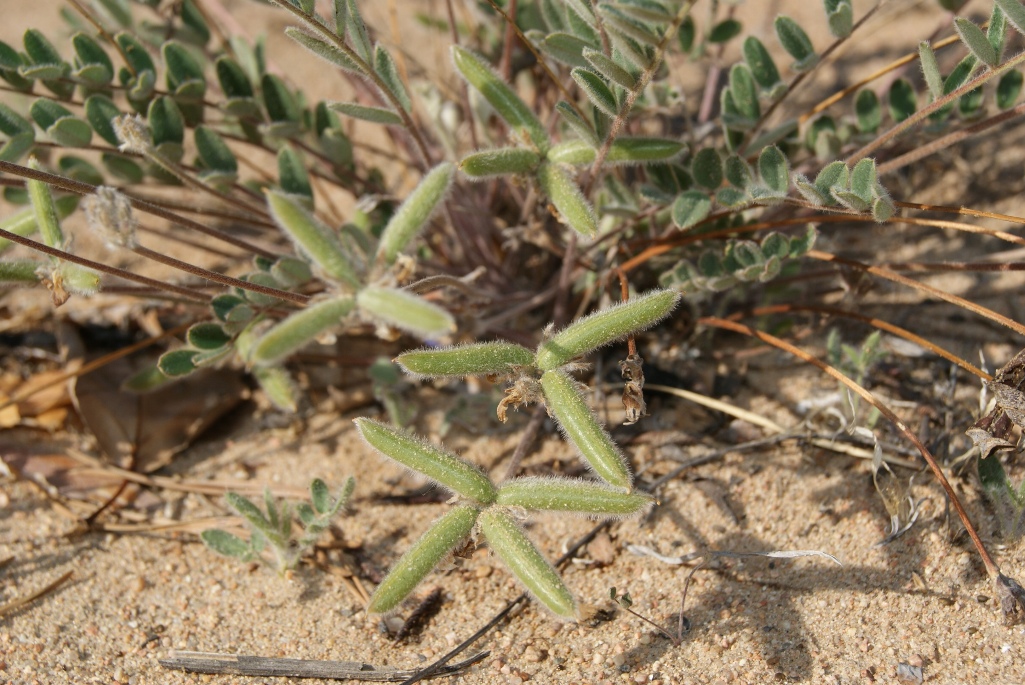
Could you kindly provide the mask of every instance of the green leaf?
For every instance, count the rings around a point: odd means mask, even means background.
[[[38,29],[27,29],[23,35],[23,44],[27,55],[33,64],[38,65],[55,65],[62,64],[63,60],[60,54],[49,40]]]
[[[260,365],[273,365],[281,363],[323,333],[339,325],[355,306],[355,301],[350,297],[338,297],[314,303],[292,314],[268,330],[254,345],[249,355],[250,362]]]
[[[611,83],[614,83],[628,90],[632,90],[636,85],[636,77],[600,51],[589,48],[583,49],[583,55],[587,62],[600,74]]]
[[[67,109],[53,100],[43,98],[39,98],[33,102],[30,108],[30,114],[35,122],[41,129],[46,130],[50,129],[58,120],[73,117],[72,113]]]
[[[866,158],[859,161],[851,171],[850,182],[850,189],[856,195],[867,202],[874,198],[877,178],[876,168],[874,159]]]
[[[197,369],[193,361],[194,357],[198,354],[197,350],[183,348],[164,353],[159,359],[157,365],[161,372],[166,376],[170,378],[176,378],[186,376],[192,373]]]
[[[692,17],[689,14],[680,25],[677,35],[678,44],[681,50],[685,54],[690,53],[693,46],[696,35],[696,27]]]
[[[383,108],[343,102],[333,102],[328,105],[330,109],[350,117],[375,123],[387,125],[403,125],[403,121],[400,115],[392,110]]]
[[[922,41],[919,45],[919,59],[925,80],[930,93],[933,99],[937,99],[943,95],[943,80],[935,54],[928,41]]]
[[[184,139],[185,122],[179,107],[171,97],[161,96],[154,99],[150,104],[147,114],[147,119],[154,145],[159,146],[166,143],[181,145]]]
[[[691,172],[696,182],[703,187],[714,190],[722,184],[723,178],[722,161],[717,150],[713,148],[704,148],[696,153],[691,165]]]
[[[452,46],[452,54],[456,68],[470,85],[482,94],[495,110],[525,142],[529,141],[542,153],[546,152],[550,144],[547,133],[533,112],[519,97],[486,63],[481,57],[470,51],[458,46]]]
[[[335,45],[319,38],[298,27],[287,27],[284,32],[287,36],[316,56],[337,67],[350,73],[367,76],[365,69],[339,48]]]
[[[460,161],[458,167],[461,172],[470,178],[477,179],[503,175],[526,175],[534,172],[541,159],[535,151],[521,147],[507,147],[486,150],[468,155]],[[555,148],[549,154],[550,159]],[[590,148],[592,153],[593,160],[593,148]]]
[[[335,504],[326,483],[321,478],[317,478],[312,481],[310,486],[311,498],[314,509],[317,513],[322,515],[331,512]]]
[[[956,31],[963,42],[977,59],[991,68],[996,67],[999,62],[997,51],[988,39],[985,33],[979,27],[969,20],[962,17],[955,17],[954,22]]]
[[[716,191],[715,196],[716,203],[724,207],[731,208],[738,208],[750,203],[753,199],[746,190],[732,187],[723,187]]]
[[[200,350],[211,350],[218,349],[228,344],[231,340],[231,336],[226,332],[222,326],[216,323],[208,322],[193,324],[187,331],[186,339],[189,345]]]
[[[997,88],[996,96],[998,109],[1007,110],[1015,104],[1022,90],[1023,80],[1022,72],[1016,70],[1012,70],[1005,73],[1000,79]]]
[[[480,505],[489,505],[495,502],[497,490],[480,468],[460,458],[402,430],[367,418],[356,418],[354,422],[361,435],[368,444],[385,456],[443,486],[453,492]]]
[[[494,552],[537,600],[555,614],[565,618],[575,618],[577,611],[574,599],[556,571],[523,533],[518,524],[503,509],[491,508],[480,515],[481,531]]]
[[[46,268],[43,264],[38,262],[25,260],[17,260],[13,261],[0,261],[0,286],[4,287],[15,286],[32,286],[41,282],[40,270]]]
[[[401,104],[406,112],[412,112],[412,106],[409,96],[401,79],[395,63],[389,52],[379,44],[375,48],[374,60],[375,70],[390,92]]]
[[[589,239],[597,234],[597,224],[593,209],[584,197],[576,183],[560,165],[545,162],[540,165],[537,174],[538,183],[557,211],[559,220]]]
[[[593,147],[597,147],[600,143],[598,136],[592,124],[584,119],[574,110],[570,104],[564,101],[561,101],[557,103],[555,108],[557,112],[572,129],[585,141]]]
[[[242,67],[234,60],[226,56],[221,56],[215,63],[215,70],[220,86],[226,97],[230,99],[251,98],[255,95],[252,84]]]
[[[878,129],[882,121],[882,108],[878,97],[874,91],[870,89],[862,89],[858,93],[855,99],[855,110],[858,128],[863,133],[875,133]]]
[[[39,229],[43,243],[50,247],[61,249],[66,247],[63,233],[61,229],[58,212],[50,188],[46,183],[33,179],[26,179],[25,184],[34,213],[35,221]],[[41,170],[34,158],[29,161],[29,167],[35,170]]]
[[[745,64],[739,63],[732,66],[729,75],[729,86],[735,105],[741,116],[753,122],[759,118],[761,113],[755,81],[751,69]]]
[[[908,80],[901,78],[896,80],[890,85],[888,98],[889,102],[889,112],[894,121],[898,123],[913,115],[917,109],[916,95],[913,86]]]
[[[297,410],[300,397],[300,390],[287,370],[279,366],[258,366],[251,369],[251,373],[257,381],[269,400],[278,408],[293,413]]]
[[[555,32],[548,35],[541,41],[540,46],[543,52],[557,61],[571,67],[586,67],[589,63],[583,55],[583,51],[590,48],[590,43],[569,33],[561,32]]]
[[[780,15],[775,19],[774,26],[778,39],[784,48],[796,61],[793,67],[796,71],[806,71],[816,64],[818,58],[807,34],[795,21],[784,15]]]
[[[789,173],[788,160],[782,151],[777,146],[768,146],[762,150],[758,160],[759,175],[763,183],[774,193],[785,195],[789,187]]]
[[[114,176],[121,179],[128,184],[133,185],[141,183],[145,177],[145,171],[134,161],[121,156],[108,153],[102,153],[101,159],[106,169]]]
[[[208,127],[201,125],[194,129],[194,140],[200,160],[206,168],[220,173],[233,174],[237,173],[238,165],[234,154],[218,133]]]
[[[669,315],[678,303],[679,294],[670,290],[655,290],[589,315],[574,322],[541,344],[537,353],[537,367],[544,371],[557,368],[584,354],[650,327]]]
[[[156,73],[156,68],[145,46],[133,34],[121,31],[115,35],[115,41],[131,66],[133,71],[138,75],[146,71]]]
[[[1025,7],[1017,0],[995,0],[995,5],[1001,9],[1007,20],[1019,33],[1025,34]]]
[[[682,192],[675,200],[672,207],[672,219],[677,226],[682,229],[687,229],[704,220],[711,211],[711,199],[706,192],[694,190]]]
[[[205,78],[202,64],[184,44],[171,40],[162,44],[161,51],[167,68],[166,79],[169,90],[174,91],[184,84],[191,82],[201,84],[198,93],[199,98],[205,90]]]
[[[357,294],[356,301],[361,313],[372,318],[422,337],[435,337],[449,334],[455,331],[456,325],[451,315],[444,309],[408,291],[378,286],[367,286]]]
[[[346,17],[346,32],[351,43],[361,58],[368,64],[372,62],[372,54],[373,46],[366,26],[360,13],[356,0],[346,0],[347,4]]]
[[[713,26],[708,35],[708,42],[713,43],[725,43],[738,35],[742,32],[743,28],[741,23],[734,19],[726,19],[719,22]]]
[[[824,0],[829,29],[832,35],[837,38],[845,38],[850,35],[853,29],[853,9],[850,0]]]
[[[269,117],[272,122],[298,122],[301,117],[301,109],[294,95],[280,77],[272,74],[264,74],[261,80],[262,97]]]
[[[286,144],[280,148],[277,156],[278,178],[278,184],[283,192],[296,197],[305,199],[304,205],[309,209],[313,208],[314,195],[310,178],[301,154],[290,145]]]
[[[571,76],[584,92],[593,105],[600,111],[611,118],[615,118],[618,113],[619,107],[615,97],[611,90],[602,78],[590,70],[581,68],[576,68],[571,71]]]
[[[816,177],[814,184],[818,191],[828,198],[833,187],[847,188],[849,184],[849,169],[842,161],[834,161],[822,169]]]
[[[746,188],[750,183],[752,176],[751,168],[743,158],[734,154],[727,157],[724,166],[724,174],[727,180],[734,186],[741,189]]]
[[[387,264],[394,264],[398,256],[423,229],[441,204],[451,185],[455,169],[454,165],[448,162],[443,162],[428,172],[395,212],[382,232],[376,257]]]
[[[409,595],[430,572],[461,543],[470,535],[480,513],[476,507],[463,505],[454,509],[432,524],[424,535],[401,557],[375,591],[367,608],[368,613],[385,613],[390,611]]]
[[[112,61],[100,44],[90,36],[84,33],[77,33],[72,38],[72,44],[76,53],[77,76],[94,84],[105,85],[113,79],[114,69]]]
[[[122,114],[114,102],[104,94],[92,94],[84,101],[84,110],[86,119],[98,135],[110,145],[117,146],[120,142],[113,128],[112,120]]]
[[[267,192],[268,205],[275,221],[308,257],[330,277],[354,287],[359,287],[360,283],[349,256],[344,249],[335,232],[330,229],[304,207],[301,199],[275,191]]]
[[[680,154],[685,147],[683,143],[672,139],[647,137],[618,137],[610,147],[605,161],[612,164],[632,164],[666,162]],[[583,140],[571,140],[554,146],[547,155],[548,160],[555,163],[579,165],[590,165],[596,157],[596,149]]]
[[[544,477],[524,477],[509,481],[499,489],[496,504],[504,506],[520,507],[530,510],[572,512],[590,515],[597,518],[634,516],[655,502],[649,494],[635,492],[625,493],[603,484],[576,479]]]
[[[504,342],[487,342],[464,345],[442,349],[423,349],[402,353],[395,360],[408,373],[421,378],[456,376],[502,375],[512,373],[516,367],[528,367],[534,364],[534,353],[520,345]]]
[[[779,72],[770,54],[762,42],[754,36],[748,36],[743,43],[743,50],[744,58],[752,73],[754,79],[763,92],[773,94],[782,83]]]
[[[211,529],[201,532],[200,537],[205,546],[219,554],[244,561],[248,561],[253,558],[254,552],[248,543],[235,535],[219,529]]]

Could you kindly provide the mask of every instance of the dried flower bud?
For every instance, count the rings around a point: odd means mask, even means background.
[[[119,149],[124,152],[131,152],[141,154],[145,154],[152,151],[153,145],[151,136],[145,120],[141,115],[126,115],[113,118],[112,123],[115,134],[120,142]]]
[[[87,222],[91,229],[99,233],[110,248],[119,247],[133,248],[137,245],[136,236],[137,223],[133,214],[130,199],[117,189],[106,186],[99,186],[93,195],[86,197],[84,206]]]

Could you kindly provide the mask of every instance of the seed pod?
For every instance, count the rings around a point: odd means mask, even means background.
[[[506,147],[477,152],[466,156],[459,162],[459,170],[468,177],[472,179],[479,179],[494,176],[514,174],[522,175],[533,173],[541,158],[535,151],[522,147]]]
[[[672,139],[639,137],[620,137],[610,147],[605,162],[612,164],[635,164],[665,162],[675,157],[683,150],[684,146],[681,142]],[[594,147],[584,140],[571,140],[552,147],[547,156],[550,162],[577,165],[585,165],[593,163],[597,153]]]
[[[459,544],[469,535],[480,513],[475,507],[466,505],[457,507],[435,522],[421,538],[402,556],[376,590],[371,598],[367,611],[371,613],[384,613],[393,609],[414,590],[421,581]]]
[[[531,366],[534,361],[534,354],[528,349],[514,343],[502,342],[488,342],[458,346],[440,350],[424,349],[402,353],[395,360],[406,372],[419,377],[464,376],[473,376],[509,373],[512,366]]]
[[[556,615],[572,620],[577,616],[574,598],[555,570],[531,541],[527,538],[514,520],[502,509],[490,508],[480,515],[481,530],[490,547],[533,596]]]
[[[363,417],[354,420],[363,438],[373,447],[384,455],[438,483],[461,496],[483,505],[492,504],[497,496],[497,491],[489,479],[479,468],[404,431]]]
[[[446,162],[438,165],[424,176],[422,180],[395,212],[384,229],[380,241],[377,254],[386,264],[393,264],[400,253],[428,222],[450,186],[454,172],[454,165]]]
[[[577,389],[575,382],[565,372],[554,370],[543,374],[540,381],[548,410],[553,414],[569,440],[574,444],[597,475],[611,485],[629,491],[632,486],[632,478],[624,458],[607,432],[600,424]]]
[[[650,327],[668,315],[678,303],[680,296],[675,290],[657,290],[613,306],[576,321],[539,346],[537,354],[537,366],[543,371],[554,369],[588,352]]]
[[[309,258],[322,269],[324,273],[353,287],[358,287],[360,283],[350,259],[334,232],[302,206],[301,199],[273,191],[267,191],[268,204],[275,221]]]
[[[537,177],[540,186],[558,212],[560,220],[582,235],[589,238],[594,237],[597,231],[596,220],[593,209],[583,195],[576,183],[562,167],[556,164],[544,163],[538,168]]]

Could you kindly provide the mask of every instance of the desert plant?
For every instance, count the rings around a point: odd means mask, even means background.
[[[293,510],[288,501],[277,502],[268,490],[264,494],[264,511],[244,496],[231,492],[226,494],[227,503],[245,522],[250,530],[249,540],[245,540],[222,529],[208,529],[199,536],[208,548],[224,556],[244,561],[259,561],[269,564],[280,573],[293,569],[350,500],[356,481],[350,477],[343,486],[337,497],[332,497],[325,482],[315,478],[310,485],[311,503],[299,503],[294,510],[301,526],[301,535],[297,536],[293,526]],[[271,559],[264,553],[270,549]]]
[[[921,43],[907,59],[921,64],[921,79],[898,63],[800,113],[791,97],[876,11],[856,17],[848,0],[825,0],[823,20],[834,40],[823,49],[796,20],[782,15],[773,22],[774,37],[794,62],[781,70],[760,37],[744,34],[743,17],[725,3],[710,3],[708,19],[695,16],[691,0],[488,2],[497,21],[470,35],[453,22],[452,62],[463,86],[458,104],[433,83],[411,83],[403,59],[375,38],[355,0],[334,0],[326,17],[312,0],[271,0],[296,23],[285,34],[347,81],[356,94],[349,102],[312,101],[271,67],[264,42],[216,38],[200,0],[182,0],[178,18],[169,22],[145,3],[133,13],[122,0],[75,4],[70,58],[39,30],[26,30],[20,50],[0,43],[0,74],[8,101],[0,104],[0,159],[5,201],[32,205],[3,221],[0,237],[48,256],[3,258],[0,276],[6,284],[49,286],[55,305],[130,280],[150,302],[173,301],[162,313],[190,319],[183,344],[164,353],[157,369],[128,380],[136,391],[211,366],[244,365],[278,406],[294,411],[300,395],[288,369],[301,349],[323,335],[373,324],[385,339],[400,331],[427,341],[429,349],[404,352],[397,360],[422,377],[496,375],[511,380],[498,417],[515,405],[542,402],[604,485],[497,484],[444,452],[365,419],[360,432],[381,451],[453,489],[463,500],[401,560],[372,606],[390,609],[454,546],[477,528],[530,590],[558,615],[573,616],[573,599],[505,510],[525,503],[535,485],[560,509],[609,515],[569,490],[596,487],[643,507],[624,457],[589,409],[569,373],[582,356],[617,339],[629,338],[625,399],[631,421],[643,414],[643,371],[634,336],[670,313],[684,291],[694,307],[721,310],[778,296],[780,284],[836,276],[883,279],[1025,334],[1021,322],[900,273],[949,267],[926,263],[903,268],[828,252],[828,226],[886,224],[981,232],[966,223],[916,215],[926,209],[964,216],[986,212],[896,201],[888,185],[893,173],[1018,115],[1025,52],[1006,56],[1010,34],[1025,33],[1025,6],[1016,0],[995,0],[985,28],[958,16],[950,40]],[[838,370],[785,341],[735,321],[758,307],[698,319],[705,330],[728,329],[775,345],[822,369],[878,408],[919,449],[956,505],[994,580],[1017,593],[985,550],[932,454],[857,378],[864,366]],[[176,283],[145,277],[146,263],[129,271],[77,253],[60,226],[83,195],[89,221],[113,247],[231,289],[213,293],[193,281]],[[221,273],[202,267],[210,247],[181,262],[141,243],[158,229],[138,217],[159,216],[177,228],[163,238],[181,242],[184,228],[246,255]],[[382,128],[402,166],[417,173],[409,191],[367,160],[382,152],[352,133],[351,122]],[[722,54],[734,40],[742,57],[736,64],[709,63],[705,95],[682,93],[679,66]],[[826,311],[818,289],[810,288],[791,310]],[[153,185],[178,187],[196,203],[148,195]],[[835,307],[828,312],[893,331],[886,321]],[[533,71],[513,64],[514,38],[533,55]],[[619,278],[623,303],[603,310],[598,305]],[[510,84],[516,70],[535,85],[529,99]],[[351,211],[333,206],[337,193],[362,199]],[[269,507],[254,520],[280,535]],[[948,351],[931,346],[972,373],[985,374]],[[872,83],[890,72],[897,77],[883,90]],[[989,238],[1018,241],[1013,235],[986,229]],[[629,297],[656,282],[668,289]],[[551,320],[562,328],[551,336],[542,332]]]

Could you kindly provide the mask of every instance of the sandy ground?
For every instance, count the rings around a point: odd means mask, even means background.
[[[463,654],[489,650],[490,655],[451,683],[807,683],[916,682],[898,676],[898,669],[920,669],[927,683],[1025,683],[1025,628],[1003,626],[979,557],[948,514],[941,491],[926,474],[917,478],[912,493],[922,506],[916,526],[893,543],[879,547],[889,522],[864,461],[817,448],[788,443],[768,449],[734,454],[688,470],[659,491],[660,506],[648,517],[614,524],[570,563],[563,576],[580,601],[599,608],[598,619],[580,625],[560,623],[532,604],[521,607]],[[377,667],[417,668],[428,664],[467,637],[520,593],[516,583],[498,561],[481,549],[429,577],[420,594],[439,586],[444,602],[419,635],[395,644],[375,620],[368,620],[346,574],[354,573],[367,589],[447,506],[435,496],[388,501],[420,485],[370,452],[352,430],[351,418],[379,411],[370,405],[351,412],[337,409],[360,391],[346,378],[347,388],[333,396],[318,393],[304,419],[282,419],[256,400],[245,402],[159,473],[191,482],[211,480],[299,495],[315,475],[338,487],[349,474],[358,478],[355,500],[314,567],[306,565],[284,578],[265,568],[216,557],[200,544],[194,530],[230,523],[222,498],[160,488],[139,493],[132,508],[99,521],[108,531],[83,533],[76,520],[33,484],[9,479],[0,483],[0,554],[3,603],[27,594],[71,571],[73,577],[54,592],[0,618],[0,683],[282,683],[285,679],[192,675],[164,669],[157,661],[181,650],[296,658],[364,661]],[[835,386],[779,354],[737,355],[727,346],[695,358],[685,344],[669,352],[709,386],[714,373],[739,380],[725,398],[787,426],[798,425],[797,402],[834,392]],[[646,432],[679,431],[694,437],[673,446],[631,445],[626,452],[644,482],[673,469],[672,455],[684,458],[763,433],[671,398],[653,399],[653,417],[614,434],[625,443]],[[500,475],[528,416],[520,413],[500,432],[492,419],[457,407],[453,388],[416,390],[417,429],[434,434],[451,409],[458,420],[445,439],[450,448]],[[684,611],[690,627],[678,646],[608,602],[609,587],[631,592],[635,610],[664,625],[673,626],[686,580],[695,564],[674,565],[629,551],[633,544],[673,557],[700,551],[821,550],[839,559],[716,558],[693,574]],[[911,309],[904,317],[973,360],[980,346],[999,363],[1015,352],[1012,337]],[[8,454],[97,453],[94,441],[72,418],[67,431],[11,430],[0,433],[0,447]],[[1025,546],[1000,547],[994,514],[979,497],[973,476],[954,480],[971,514],[1008,574],[1025,580]],[[530,535],[552,559],[595,525],[584,519],[539,516],[529,524]],[[946,283],[1014,317],[1021,279],[1005,278]],[[532,474],[579,464],[570,447],[548,429],[524,466]],[[1001,147],[993,140],[979,145],[979,159],[935,165],[939,175],[971,162],[981,175],[1019,169],[1021,163],[989,164],[983,156]],[[831,237],[833,247],[872,252],[884,233]],[[865,61],[890,56],[892,25],[881,21]],[[959,254],[966,244],[954,239],[915,244],[932,259]],[[938,183],[917,200],[959,202],[949,183]],[[904,359],[921,376],[942,378],[946,366]],[[963,377],[959,398],[968,403],[978,387]],[[13,43],[21,28],[8,21],[0,37]],[[874,304],[909,301],[885,289]],[[284,24],[269,22],[272,35]]]

